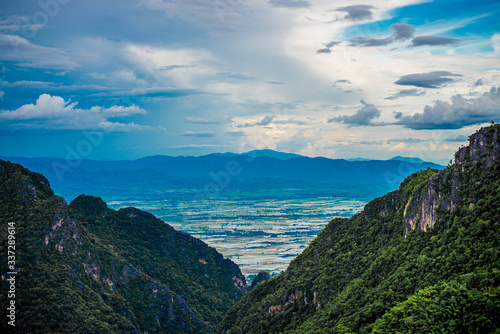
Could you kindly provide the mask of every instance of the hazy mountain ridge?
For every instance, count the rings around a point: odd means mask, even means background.
[[[412,163],[424,163],[425,161],[419,158],[409,157],[396,156],[388,160],[404,161]]]
[[[379,160],[350,162],[342,159],[335,160],[324,158],[294,157],[286,160],[264,156],[254,156],[242,154],[228,156],[210,155],[198,157],[183,157],[153,156],[131,161],[104,161],[84,160],[70,161],[63,159],[33,158],[9,158],[10,162],[19,163],[28,168],[45,175],[50,181],[56,192],[68,198],[73,198],[83,192],[100,196],[104,196],[125,190],[141,192],[160,192],[166,189],[192,189],[206,197],[225,189],[276,188],[299,187],[319,187],[352,189],[353,197],[359,196],[368,199],[394,189],[409,174],[427,168],[442,168],[442,166],[429,162],[415,163],[395,160],[383,161]]]
[[[273,150],[267,149],[263,149],[261,150],[254,150],[243,153],[233,153],[229,152],[223,153],[216,153],[213,155],[224,156],[237,156],[244,155],[252,158],[263,157],[263,156],[282,160],[287,160],[300,157],[305,157],[303,156],[298,154],[281,152]]]
[[[455,156],[455,164],[441,171],[429,169],[412,175],[403,181],[398,190],[369,202],[362,212],[349,219],[333,219],[323,231],[289,266],[283,274],[257,285],[229,311],[220,328],[223,333],[348,333],[439,332],[460,333],[477,332],[486,333],[499,331],[500,295],[500,197],[499,124],[482,129],[470,137],[469,145],[460,149]]]
[[[16,327],[10,327],[2,320],[2,329],[17,333],[34,332],[54,333],[69,332],[110,332],[133,333],[154,332],[183,333],[187,332],[210,333],[228,308],[246,291],[245,280],[238,266],[199,240],[176,230],[150,214],[134,208],[125,208],[118,211],[109,209],[100,198],[81,195],[68,206],[63,198],[54,195],[46,178],[9,162],[0,161],[0,212],[3,228],[10,222],[15,222],[16,258],[17,272],[16,285],[19,290],[15,299],[17,310]],[[7,308],[7,257],[2,257],[1,300],[3,319]],[[0,250],[7,254],[7,234],[2,232]]]

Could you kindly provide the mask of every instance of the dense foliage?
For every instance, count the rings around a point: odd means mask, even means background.
[[[258,285],[229,311],[220,327],[223,333],[391,333],[404,332],[484,333],[500,331],[500,223],[500,158],[499,154],[500,126],[495,125],[483,131],[489,141],[479,148],[473,147],[459,155],[460,161],[441,172],[429,169],[410,176],[400,186],[399,190],[369,202],[361,213],[349,219],[334,219],[300,256],[294,260],[283,274]],[[426,231],[417,228],[404,235],[406,211],[412,201],[423,198],[422,194],[431,186],[436,187],[434,200],[440,200],[442,205],[437,210],[438,218],[434,226]],[[481,141],[472,136],[471,145]],[[416,206],[420,209],[427,204],[423,201]]]
[[[266,271],[260,271],[254,278],[252,281],[250,288],[251,289],[252,289],[260,283],[266,281],[270,279],[270,274]]]
[[[227,309],[245,292],[245,280],[238,267],[201,241],[178,231],[148,213],[132,208],[111,211],[100,198],[81,195],[68,206],[63,199],[54,195],[43,175],[30,172],[18,165],[0,161],[0,219],[1,223],[0,252],[7,255],[8,236],[7,229],[9,221],[15,226],[16,255],[16,327],[7,326],[5,313],[10,300],[6,292],[10,287],[7,281],[7,257],[1,256],[1,286],[2,332],[31,333],[134,333],[138,332],[173,333],[209,333],[222,318]]]

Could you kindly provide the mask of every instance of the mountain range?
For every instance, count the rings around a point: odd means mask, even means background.
[[[70,200],[83,193],[109,198],[125,190],[139,196],[150,193],[160,193],[166,190],[181,190],[190,189],[199,197],[205,198],[223,191],[244,189],[325,188],[332,192],[338,191],[352,198],[369,199],[395,189],[406,176],[417,171],[429,168],[444,168],[431,162],[417,161],[408,161],[403,158],[387,160],[351,161],[340,159],[312,158],[267,150],[263,150],[237,154],[214,154],[198,157],[151,156],[135,160],[111,161],[80,159],[69,155],[68,159],[8,157],[4,159],[45,175],[57,193]]]

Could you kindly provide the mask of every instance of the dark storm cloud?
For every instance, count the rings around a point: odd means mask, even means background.
[[[400,85],[408,85],[425,88],[438,88],[443,86],[455,80],[451,77],[459,77],[463,75],[453,73],[446,71],[434,71],[426,73],[417,73],[413,74],[405,75],[395,82],[395,84]]]
[[[368,104],[363,100],[359,101],[363,104],[363,107],[357,111],[354,115],[349,116],[347,115],[343,115],[335,117],[328,119],[328,123],[336,122],[345,124],[349,126],[364,126],[373,125],[372,120],[380,116],[380,110],[376,108],[373,104]]]
[[[395,100],[402,97],[415,96],[419,96],[427,94],[423,91],[418,89],[408,89],[406,90],[402,90],[397,93],[387,97],[384,99],[391,100]]]
[[[336,41],[332,41],[326,44],[325,43],[325,48],[319,49],[315,52],[319,54],[324,53],[331,53],[331,49],[332,47],[337,45],[341,43],[341,42]]]
[[[252,123],[248,123],[248,122],[243,125],[236,126],[239,127],[247,127],[262,126],[266,126],[270,124],[275,118],[277,116],[273,115],[267,115],[260,121]]]
[[[415,37],[412,41],[412,45],[415,46],[430,46],[451,45],[456,45],[461,41],[458,39],[450,38],[434,36],[418,36],[420,37]]]
[[[325,47],[330,48],[341,43],[342,42],[336,41],[332,41],[328,43],[325,46]]]
[[[351,46],[376,47],[374,46],[385,46],[389,44],[393,41],[391,37],[382,39],[378,39],[362,37],[356,37],[352,39],[351,40]]]
[[[265,126],[270,124],[276,116],[274,115],[267,115],[259,122],[258,122],[254,124],[257,125]]]
[[[473,87],[483,86],[483,78],[479,78],[474,84]]]
[[[318,54],[325,53],[331,53],[332,51],[328,48],[322,48],[324,49],[319,49],[315,52]]]
[[[393,35],[393,39],[396,40],[405,40],[410,38],[413,37],[415,30],[411,25],[404,23],[397,23],[391,25],[391,29],[394,31]]]
[[[361,20],[366,19],[371,19],[373,15],[372,11],[371,10],[376,8],[370,5],[351,5],[353,6],[348,6],[337,8],[336,11],[345,12],[347,12],[347,14],[344,18],[353,21]]]

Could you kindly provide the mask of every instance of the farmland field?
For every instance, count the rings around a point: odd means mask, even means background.
[[[115,210],[122,207],[133,206],[152,213],[175,228],[201,239],[238,264],[249,282],[261,270],[266,270],[275,275],[285,269],[289,262],[303,250],[321,231],[326,224],[334,217],[349,217],[360,211],[365,203],[359,200],[332,196],[323,191],[286,189],[278,191],[224,192],[215,197],[197,201],[188,193],[176,192],[164,193],[148,198],[114,198],[107,204]]]

